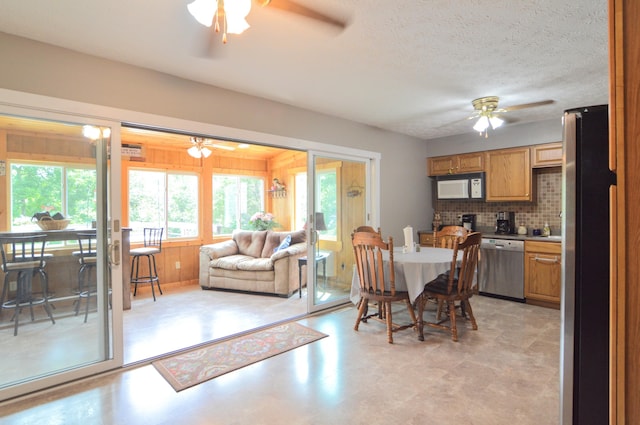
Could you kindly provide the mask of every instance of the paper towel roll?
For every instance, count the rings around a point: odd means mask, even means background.
[[[414,252],[413,230],[412,226],[408,226],[403,229],[404,233],[405,244],[404,245],[404,250],[407,252]]]

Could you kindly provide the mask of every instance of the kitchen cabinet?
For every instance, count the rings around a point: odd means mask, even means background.
[[[549,307],[560,308],[561,280],[561,259],[562,254],[560,242],[525,241],[525,263],[524,267],[525,281],[525,296],[527,303],[537,304]]]
[[[563,147],[562,142],[544,144],[531,146],[531,154],[532,168],[541,168],[562,166],[563,152]]]
[[[420,246],[428,247],[432,247],[434,246],[434,242],[433,231],[418,231],[419,243]]]
[[[534,197],[532,180],[531,155],[529,147],[486,151],[485,156],[486,186],[486,202],[521,201],[532,201]]]
[[[428,158],[428,175],[432,176],[454,174],[471,173],[484,171],[484,156],[483,152],[474,152],[476,153],[471,153]]]

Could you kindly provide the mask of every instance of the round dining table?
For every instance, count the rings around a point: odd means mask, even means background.
[[[395,286],[397,291],[407,291],[412,303],[423,292],[425,284],[436,278],[440,274],[444,273],[451,268],[451,264],[453,257],[453,250],[445,248],[425,247],[421,247],[420,251],[412,252],[403,252],[403,248],[394,248],[393,257],[395,276]],[[350,297],[351,301],[356,305],[360,299],[360,293],[359,280],[356,268],[354,267]],[[387,280],[389,268],[389,252],[383,252],[383,256],[385,275],[385,281]]]

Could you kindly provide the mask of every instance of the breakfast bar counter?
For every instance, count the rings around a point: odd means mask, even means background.
[[[57,257],[55,248],[51,250],[52,256],[48,256],[46,260],[48,265],[49,283],[50,290],[57,291],[62,295],[69,291],[67,287],[72,287],[77,279],[77,274],[78,260],[66,252],[74,247],[65,248],[60,246],[60,250],[66,253]],[[45,235],[47,242],[78,241],[78,234],[95,233],[95,229],[64,229],[62,230],[38,230],[23,232],[0,232],[0,238],[5,237],[17,237]],[[123,308],[126,310],[131,308],[130,288],[130,228],[122,228],[122,244],[121,248],[122,256]],[[65,288],[61,288],[61,284],[65,284]]]

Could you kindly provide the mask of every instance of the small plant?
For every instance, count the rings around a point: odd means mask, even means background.
[[[280,225],[276,222],[273,215],[270,213],[261,212],[257,212],[250,218],[249,222],[253,229],[258,230],[270,230]]]

